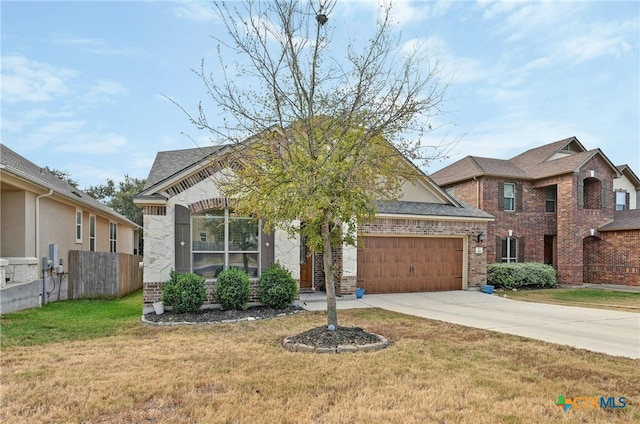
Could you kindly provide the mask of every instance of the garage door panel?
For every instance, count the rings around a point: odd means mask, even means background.
[[[358,249],[358,286],[366,289],[368,293],[383,293],[429,291],[455,290],[462,288],[462,247],[463,243],[461,238],[394,237],[363,237],[365,249]]]

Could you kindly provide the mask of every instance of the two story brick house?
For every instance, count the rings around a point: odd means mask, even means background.
[[[432,174],[431,178],[453,196],[489,213],[495,217],[495,222],[489,222],[486,237],[487,263],[534,261],[552,264],[556,268],[560,284],[605,283],[640,285],[640,217],[636,208],[640,181],[628,166],[616,167],[600,149],[588,150],[574,136],[529,150],[508,160],[468,156]]]

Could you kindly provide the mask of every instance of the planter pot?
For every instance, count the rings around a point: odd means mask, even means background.
[[[153,305],[154,310],[157,315],[160,315],[164,313],[164,305],[162,301],[158,301],[160,302],[154,302]]]
[[[356,291],[356,298],[358,299],[362,298],[365,292],[365,289],[363,288],[357,288]]]
[[[492,285],[481,285],[480,288],[483,293],[492,294],[494,290],[494,286]]]

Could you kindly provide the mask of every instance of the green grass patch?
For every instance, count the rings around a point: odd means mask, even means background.
[[[0,316],[0,348],[4,348],[16,346],[32,346],[65,341],[88,340],[113,335],[124,329],[130,328],[138,324],[142,313],[142,290],[123,298],[115,300],[74,300],[53,302],[43,307],[30,309]]]
[[[565,304],[612,309],[629,310],[640,309],[640,292],[627,292],[602,289],[580,288],[578,289],[547,289],[516,291],[496,291],[497,295],[507,294],[508,297],[519,300],[538,302],[561,303]]]

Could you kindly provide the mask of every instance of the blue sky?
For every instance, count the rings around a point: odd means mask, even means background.
[[[85,188],[112,179],[120,181],[125,174],[145,179],[157,151],[190,148],[211,143],[206,135],[191,126],[182,112],[161,95],[168,95],[193,112],[199,100],[206,100],[203,84],[192,72],[203,59],[216,66],[216,43],[210,36],[226,37],[206,2],[129,1],[117,2],[0,2],[1,23],[1,142],[36,164],[66,171]],[[466,2],[400,1],[393,11],[406,43],[421,39],[441,62],[445,75],[454,77],[444,107],[449,113],[435,120],[446,125],[431,134],[435,140],[461,138],[447,160],[435,162],[424,171],[433,172],[467,155],[508,159],[524,150],[575,135],[587,149],[600,148],[615,165],[628,164],[640,176],[640,2]],[[337,52],[346,37],[361,36],[374,25],[377,4],[369,1],[341,1],[330,18]]]

